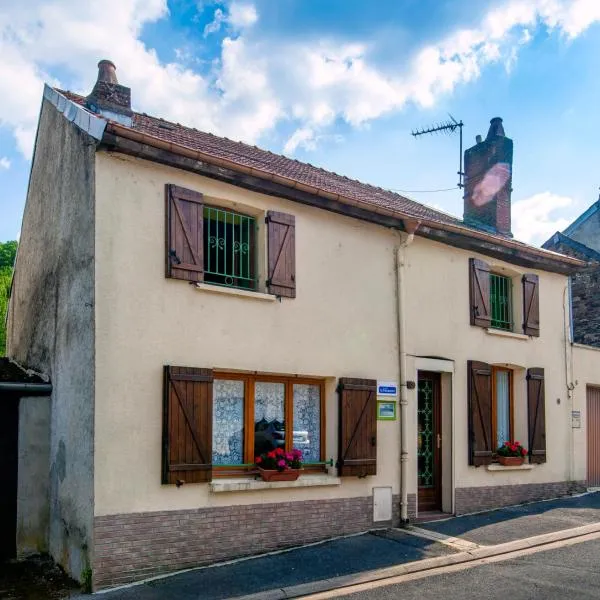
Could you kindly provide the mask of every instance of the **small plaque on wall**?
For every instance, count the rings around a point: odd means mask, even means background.
[[[396,420],[396,402],[388,400],[377,400],[377,420]]]
[[[581,428],[581,412],[579,411],[572,411],[572,428],[577,428],[577,429]]]

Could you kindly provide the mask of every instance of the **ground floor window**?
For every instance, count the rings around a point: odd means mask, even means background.
[[[513,416],[514,412],[513,407],[513,375],[511,370],[493,366],[492,371],[493,392],[492,397],[492,412],[493,430],[495,437],[495,443],[494,448],[501,446],[504,442],[513,440]]]
[[[215,373],[213,388],[213,435],[212,458],[213,466],[222,470],[234,470],[252,465],[259,454],[278,448],[288,451],[299,448],[303,453],[305,466],[323,461],[325,421],[324,400],[324,384],[322,380],[292,378],[223,373]]]

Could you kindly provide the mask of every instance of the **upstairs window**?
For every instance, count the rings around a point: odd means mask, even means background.
[[[540,337],[540,304],[539,275],[530,273],[522,275],[520,285],[517,278],[491,272],[490,265],[481,259],[471,258],[469,262],[469,308],[471,325],[484,328],[491,328],[514,332],[522,331],[526,336]],[[522,301],[522,312],[519,310]]]
[[[504,330],[511,331],[513,327],[512,298],[512,282],[511,277],[490,273],[490,294],[491,316],[491,327]]]
[[[204,282],[226,286],[252,290],[256,289],[256,258],[255,241],[256,223],[253,217],[211,206],[204,206]]]
[[[279,297],[296,298],[295,216],[275,211],[266,211],[263,227],[261,219],[217,206],[205,205],[203,195],[199,192],[170,184],[166,184],[166,277],[196,283],[209,284],[252,291],[263,291]],[[264,263],[259,261],[259,250],[265,242],[267,251]]]

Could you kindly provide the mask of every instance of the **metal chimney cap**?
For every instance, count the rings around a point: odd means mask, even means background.
[[[111,61],[107,59],[103,59],[98,62],[98,76],[97,81],[101,81],[107,83],[118,84],[116,73],[116,68],[115,64]]]

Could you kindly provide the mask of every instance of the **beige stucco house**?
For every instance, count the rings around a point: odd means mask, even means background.
[[[584,265],[579,260],[523,244],[510,237],[511,143],[495,118],[486,139],[467,151],[464,222],[400,196],[272,153],[131,111],[129,89],[117,83],[113,64],[103,60],[95,88],[87,98],[46,87],[44,94],[8,320],[9,356],[50,376],[52,382],[48,477],[48,520],[35,526],[39,542],[77,579],[92,570],[95,589],[135,580],[159,573],[413,520],[432,512],[456,514],[585,489],[585,429],[573,428],[572,410],[586,411],[576,392],[597,373],[598,354],[577,362],[579,384],[576,388],[569,335],[568,274]],[[306,468],[296,482],[267,483],[256,478],[254,456],[272,447],[303,450]],[[506,440],[520,440],[530,453],[522,466],[504,467],[495,462],[495,447]],[[26,478],[30,465],[25,460],[18,476]]]

